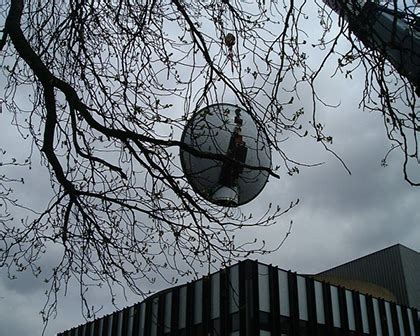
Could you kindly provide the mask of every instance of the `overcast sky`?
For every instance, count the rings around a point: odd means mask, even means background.
[[[302,169],[300,174],[292,177],[283,175],[280,180],[270,179],[264,191],[246,207],[257,209],[274,200],[284,200],[284,205],[297,198],[301,201],[299,206],[282,218],[276,226],[253,232],[257,237],[271,242],[281,240],[288,228],[288,223],[293,220],[292,232],[281,249],[270,255],[254,256],[261,261],[303,273],[316,273],[350,260],[394,244],[400,243],[418,251],[420,246],[419,188],[411,187],[403,180],[401,155],[397,153],[391,156],[388,167],[382,167],[380,163],[390,145],[386,137],[381,116],[363,111],[358,108],[363,82],[357,75],[350,81],[330,78],[331,72],[326,71],[318,84],[319,92],[332,102],[342,104],[336,109],[325,109],[320,116],[325,123],[329,134],[334,138],[333,147],[350,168],[352,175],[348,174],[337,159],[325,152],[314,141],[305,143],[289,143],[285,150],[299,160],[311,162],[326,162],[322,166]],[[43,278],[35,279],[29,274],[23,274],[16,280],[9,280],[4,270],[0,274],[0,336],[7,335],[21,336],[42,334],[42,321],[39,313],[45,300]],[[50,322],[46,335],[52,335],[85,322],[80,314],[81,306],[75,286],[70,286],[67,295],[59,299],[59,311],[56,319]],[[48,181],[45,169],[37,173],[38,178],[28,180],[25,186],[24,200],[34,205],[48,192],[49,183],[44,184],[38,181]],[[8,145],[11,149],[17,135],[10,125],[11,114],[3,109],[0,120],[2,146]],[[108,314],[116,309],[109,304],[109,298],[106,290],[93,293],[94,303],[105,305],[100,315]],[[119,297],[119,306],[123,307],[137,302],[139,298],[128,294],[128,300]],[[157,289],[165,289],[165,284],[159,282]],[[26,153],[19,148],[20,156],[25,157]],[[183,282],[189,279],[179,279]]]

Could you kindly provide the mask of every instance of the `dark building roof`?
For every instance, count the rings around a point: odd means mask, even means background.
[[[413,336],[420,335],[420,312],[414,308],[410,308],[339,286],[316,280],[309,276],[305,276],[250,260],[245,260],[237,264],[192,282],[164,290],[151,296],[139,303],[59,334],[59,336],[275,336],[354,335]]]
[[[414,307],[420,310],[420,253],[400,244],[396,244],[387,248],[383,249],[322,272],[314,277],[321,279],[334,278],[336,283],[340,278],[361,281],[375,284],[388,290],[396,297],[396,302],[408,306]]]

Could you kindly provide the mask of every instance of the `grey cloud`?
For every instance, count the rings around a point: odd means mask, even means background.
[[[284,206],[296,198],[301,198],[301,205],[282,218],[275,227],[243,232],[249,237],[263,239],[273,245],[284,237],[290,220],[294,221],[292,232],[281,249],[271,255],[251,256],[262,261],[304,273],[314,273],[396,243],[401,243],[420,251],[420,217],[418,208],[419,190],[404,183],[401,168],[401,157],[398,153],[392,156],[388,167],[380,168],[380,161],[390,145],[384,133],[381,116],[360,111],[358,105],[363,79],[356,74],[353,80],[331,79],[334,63],[330,67],[317,83],[319,93],[331,103],[341,103],[337,109],[320,108],[319,118],[326,126],[326,132],[334,138],[333,147],[351,169],[352,175],[348,175],[339,162],[326,152],[313,140],[296,143],[290,141],[284,150],[299,161],[312,162],[327,162],[323,166],[312,168],[301,168],[301,174],[291,177],[284,174],[280,180],[270,179],[264,191],[254,201],[244,208],[258,213],[271,202]],[[0,274],[0,335],[40,335],[42,330],[42,321],[38,314],[44,302],[43,285],[24,273],[17,281],[10,281]],[[50,324],[46,335],[51,335],[84,322],[77,287],[73,283],[66,297],[60,297],[58,315]],[[98,315],[108,314],[117,308],[111,305],[107,289],[92,289],[90,296],[95,305],[104,307]],[[39,199],[47,188],[32,175],[27,184],[31,190],[23,196],[34,204],[42,203]],[[118,298],[120,308],[142,299],[129,293],[126,302],[120,292]],[[162,289],[169,285],[160,280],[153,288]],[[305,105],[309,119],[310,103],[304,99],[300,103]],[[309,92],[302,88],[302,97],[306,98]],[[11,131],[6,137],[12,145]],[[51,261],[44,261],[43,265],[47,268]],[[10,124],[2,128],[10,131]],[[188,279],[179,279],[182,283]],[[145,283],[146,288],[153,287]]]

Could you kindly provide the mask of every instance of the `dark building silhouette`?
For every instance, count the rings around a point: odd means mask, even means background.
[[[356,281],[362,281],[366,283],[378,285],[386,289],[392,293],[396,302],[403,305],[420,309],[420,253],[400,244],[397,244],[384,249],[370,254],[354,260],[317,274],[315,278],[346,286],[345,282],[349,280]]]
[[[413,336],[420,335],[420,316],[418,310],[370,295],[315,279],[311,276],[305,276],[250,260],[246,260],[195,281],[159,292],[139,303],[59,334],[58,336],[229,336],[275,336],[296,335],[307,336],[354,335]]]

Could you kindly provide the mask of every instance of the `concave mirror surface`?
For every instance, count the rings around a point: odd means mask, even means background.
[[[210,158],[202,157],[181,149],[181,160],[184,172],[189,182],[196,192],[211,202],[226,206],[237,206],[249,202],[259,194],[268,180],[268,172],[260,168],[271,168],[271,154],[266,133],[263,129],[259,128],[253,118],[245,109],[229,104],[214,104],[197,111],[188,122],[183,132],[182,141],[186,144],[204,155],[223,155],[222,158]],[[256,169],[244,167],[244,165],[249,166]]]

